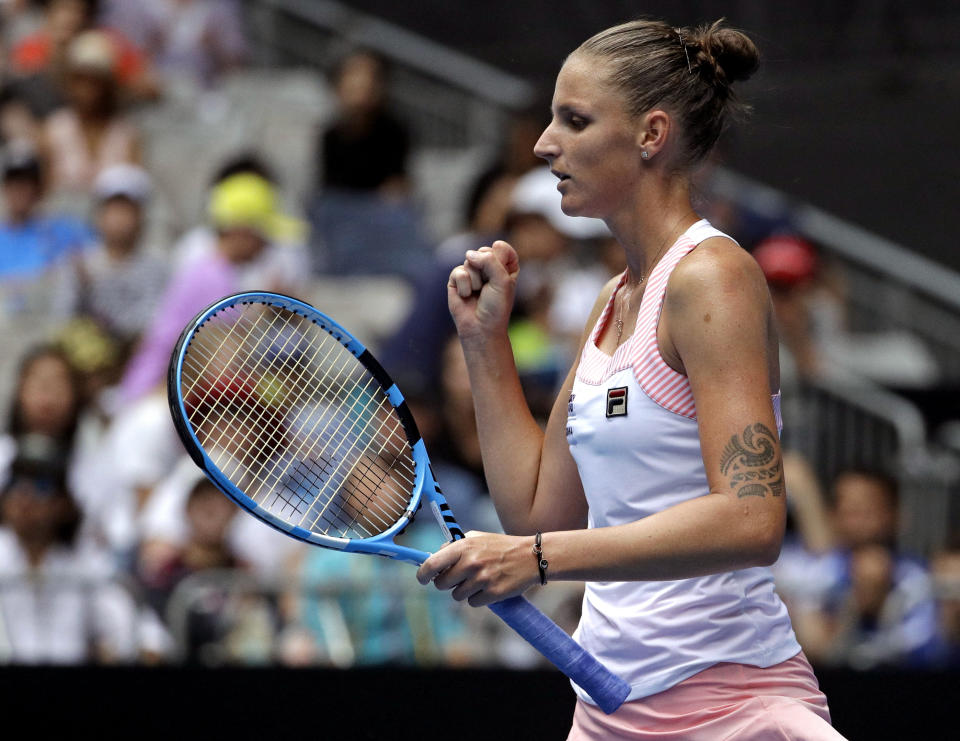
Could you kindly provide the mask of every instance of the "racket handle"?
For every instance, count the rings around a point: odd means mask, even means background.
[[[605,713],[610,714],[619,708],[629,694],[629,685],[621,678],[613,674],[535,606],[521,595],[489,605],[491,610],[589,695]]]

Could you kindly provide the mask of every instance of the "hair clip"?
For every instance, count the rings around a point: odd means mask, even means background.
[[[680,29],[674,29],[677,35],[681,45],[685,54],[688,70],[691,75],[693,71],[690,58],[688,49],[683,39]]]

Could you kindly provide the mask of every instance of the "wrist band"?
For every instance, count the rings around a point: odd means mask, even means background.
[[[541,585],[547,585],[546,571],[548,567],[548,561],[543,557],[542,548],[542,536],[541,532],[537,532],[535,538],[535,542],[533,546],[533,552],[537,559],[537,563]]]

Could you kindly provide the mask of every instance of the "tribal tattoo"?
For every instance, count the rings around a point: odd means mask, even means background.
[[[776,451],[776,440],[774,434],[763,424],[758,422],[745,428],[741,437],[732,436],[724,448],[721,457],[721,472],[726,476],[730,476],[730,487],[736,491],[738,497],[756,496],[763,497],[769,492],[774,498],[783,495],[785,489],[783,475],[782,464]]]

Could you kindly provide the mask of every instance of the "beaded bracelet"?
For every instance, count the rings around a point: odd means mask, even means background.
[[[535,538],[535,542],[533,546],[533,552],[537,559],[537,564],[539,572],[541,586],[547,584],[546,571],[548,567],[548,561],[543,557],[542,548],[542,536],[541,532],[537,532]]]

